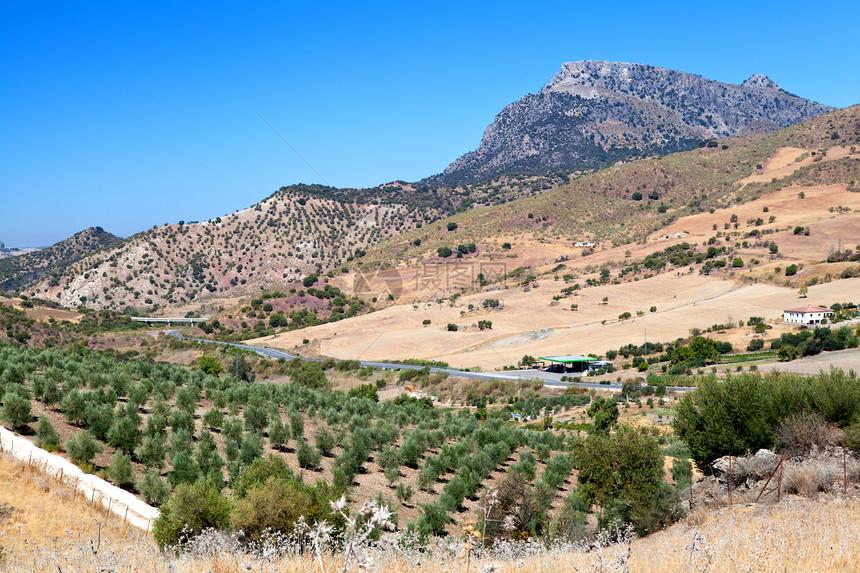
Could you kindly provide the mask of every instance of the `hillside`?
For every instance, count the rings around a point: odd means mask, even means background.
[[[568,183],[532,197],[489,208],[474,209],[378,245],[369,251],[364,264],[431,258],[440,246],[454,247],[471,242],[487,245],[487,250],[510,237],[527,237],[549,241],[595,241],[603,248],[643,241],[650,233],[668,226],[681,217],[749,201],[764,193],[793,185],[831,184],[840,183],[855,191],[859,181],[860,106],[852,106],[773,133],[721,140],[695,149],[599,170],[573,179]],[[767,180],[761,181],[765,169],[778,151],[785,148],[797,149],[788,164],[775,173],[767,169]],[[450,222],[458,224],[455,229],[447,231]]]
[[[780,322],[782,309],[797,305],[798,289],[808,288],[809,301],[827,306],[854,300],[860,268],[860,194],[853,190],[860,177],[860,156],[855,145],[860,132],[857,106],[784,130],[650,160],[645,160],[588,174],[538,196],[499,206],[471,210],[377,245],[358,261],[352,274],[332,278],[332,284],[346,291],[369,280],[377,297],[393,291],[397,296],[376,313],[278,335],[276,340],[259,340],[261,344],[346,359],[436,359],[458,367],[493,369],[514,365],[525,355],[604,353],[641,339],[666,342],[688,336],[690,332],[760,316],[770,323]],[[727,336],[744,348],[755,334],[748,327]]]
[[[118,245],[123,240],[99,227],[93,227],[82,231],[48,248],[16,256],[0,259],[0,290],[9,291],[16,291],[49,276],[57,276],[63,273],[68,266],[93,253]]]
[[[366,247],[474,206],[489,205],[535,195],[566,181],[567,176],[543,177],[506,176],[478,185],[456,186],[430,186],[396,182],[371,189],[340,189],[315,185],[295,185],[283,188],[250,208],[207,221],[169,224],[150,229],[91,256],[64,259],[65,264],[45,265],[48,270],[24,272],[32,259],[22,257],[0,262],[17,271],[7,288],[26,288],[26,293],[67,306],[155,313],[159,308],[187,305],[210,312],[221,304],[203,301],[248,295],[266,288],[285,288],[311,273],[331,271],[363,254]],[[38,260],[55,261],[53,249],[34,254]]]
[[[207,221],[163,225],[133,236],[120,245],[71,264],[61,276],[42,280],[31,290],[41,298],[56,301],[65,306],[116,309],[132,307],[145,312],[164,306],[185,304],[215,293],[225,296],[233,292],[259,291],[261,285],[283,285],[319,269],[329,269],[353,257],[356,252],[375,242],[438,216],[432,209],[418,214],[401,204],[380,204],[336,201],[320,197],[296,187],[279,191],[250,208]]]
[[[509,172],[546,173],[610,165],[620,160],[689,149],[707,139],[773,131],[817,116],[834,109],[785,92],[770,78],[756,74],[739,85],[725,84],[687,73],[641,64],[595,61],[564,63],[561,69],[539,93],[527,95],[504,108],[487,129],[477,150],[466,154],[448,166],[442,174],[430,180],[453,182],[479,180]]]

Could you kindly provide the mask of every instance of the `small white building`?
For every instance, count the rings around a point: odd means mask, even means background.
[[[834,311],[827,308],[815,306],[806,306],[804,307],[784,310],[784,322],[803,324],[821,324],[822,319],[829,319],[834,315]]]
[[[686,232],[679,232],[681,233],[670,234],[666,234],[659,237],[659,240],[667,240],[672,239],[685,238],[690,236],[690,234]]]

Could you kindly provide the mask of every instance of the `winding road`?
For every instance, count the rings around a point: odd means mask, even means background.
[[[535,371],[535,374],[484,372],[471,372],[449,368],[431,367],[429,373],[443,373],[453,376],[470,379],[489,380],[539,380],[549,387],[564,387],[575,386],[589,389],[622,391],[622,385],[617,383],[605,384],[594,382],[570,382],[557,380],[544,377],[540,371]],[[276,359],[283,358],[288,361],[297,358],[304,360],[322,361],[322,359],[307,358],[263,346],[258,346],[182,336],[178,330],[170,330],[167,334],[179,339],[196,341],[202,343],[212,343],[225,345],[254,352],[262,356]],[[361,367],[372,367],[382,370],[394,370],[421,369],[425,366],[412,365],[388,362],[360,361]],[[692,391],[693,387],[679,387],[674,386],[666,388],[670,391],[681,392]]]

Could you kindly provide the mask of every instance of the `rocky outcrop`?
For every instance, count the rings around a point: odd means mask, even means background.
[[[756,73],[740,85],[725,84],[688,73],[640,64],[594,61],[564,63],[561,69],[539,93],[527,95],[504,108],[487,129],[478,149],[457,159],[435,180],[449,182],[485,179],[502,173],[517,172],[548,173],[607,165],[622,159],[689,149],[710,138],[735,136],[777,130],[815,117],[834,109],[787,93],[771,78]]]
[[[828,493],[855,496],[860,495],[860,462],[852,452],[843,452],[842,447],[827,446],[823,448],[814,448],[805,454],[790,458],[763,448],[753,455],[731,457],[731,469],[728,455],[714,461],[711,466],[712,473],[692,484],[694,505],[723,505],[729,502],[729,481],[732,488],[732,499],[733,503],[772,502],[784,495],[796,495],[811,497]],[[690,492],[689,488],[680,494],[683,501],[689,506]]]

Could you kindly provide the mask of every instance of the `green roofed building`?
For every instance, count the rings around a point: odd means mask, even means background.
[[[583,373],[589,370],[591,363],[598,362],[596,358],[578,355],[564,355],[558,356],[539,357],[539,360],[551,363],[548,367],[542,369],[549,372],[566,373]]]

